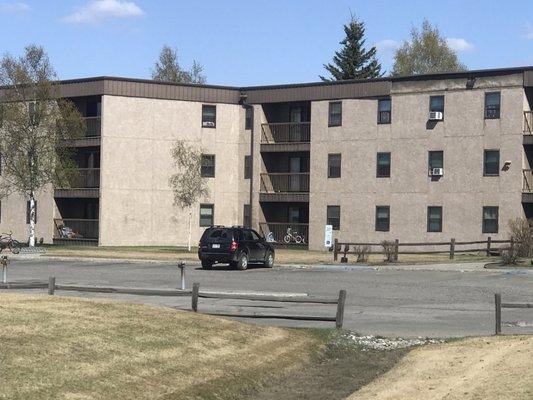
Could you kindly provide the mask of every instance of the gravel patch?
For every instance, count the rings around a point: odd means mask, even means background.
[[[347,332],[338,339],[344,344],[353,344],[362,347],[363,351],[371,349],[376,350],[389,350],[402,349],[430,344],[444,343],[444,340],[425,338],[410,339],[398,338],[387,338],[370,335],[362,336],[352,332]]]

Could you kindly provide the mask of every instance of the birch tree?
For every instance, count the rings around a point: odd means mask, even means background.
[[[152,78],[157,81],[175,83],[206,84],[206,76],[203,74],[204,68],[198,61],[194,60],[190,69],[188,70],[182,68],[178,61],[178,54],[177,49],[174,49],[168,46],[164,46],[161,50],[159,57],[154,66],[152,73]]]
[[[85,130],[84,120],[71,102],[62,98],[56,75],[47,55],[42,47],[31,45],[25,48],[23,55],[17,58],[7,54],[0,61],[0,153],[1,157],[0,198],[17,193],[28,199],[30,204],[30,214],[29,245],[34,247],[36,217],[35,196],[38,191],[43,190],[51,184],[67,187],[77,173],[77,168],[71,157],[71,150],[64,146],[65,141],[82,136]]]
[[[179,139],[175,144],[171,151],[172,156],[176,173],[171,176],[169,183],[174,195],[174,204],[179,206],[183,210],[188,209],[188,251],[191,251],[192,219],[192,206],[203,196],[207,196],[209,192],[207,186],[205,179],[201,176],[202,157],[202,153],[200,149],[188,145]]]

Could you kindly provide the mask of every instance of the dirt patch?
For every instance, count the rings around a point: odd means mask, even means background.
[[[349,400],[369,399],[382,400],[404,399],[417,400],[435,400],[439,399],[454,400],[472,400],[476,399],[491,400],[528,400],[533,398],[533,336],[501,336],[500,337],[472,338],[450,343],[426,346],[412,351],[390,371],[372,383],[352,395]]]

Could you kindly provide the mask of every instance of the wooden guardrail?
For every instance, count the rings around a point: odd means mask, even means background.
[[[336,305],[336,316],[294,315],[270,314],[262,314],[206,313],[205,314],[231,317],[254,318],[282,319],[316,321],[324,321],[335,322],[337,328],[341,329],[343,325],[346,296],[346,290],[340,290],[338,298],[325,298],[306,296],[297,296],[282,295],[274,296],[266,294],[246,294],[246,295],[227,293],[207,292],[203,293],[199,291],[200,284],[194,282],[192,290],[141,288],[65,285],[57,284],[55,277],[50,277],[48,283],[44,282],[12,283],[0,283],[0,289],[47,289],[49,295],[54,295],[56,291],[70,291],[83,292],[124,294],[148,296],[159,296],[182,297],[191,296],[191,307],[194,312],[198,312],[198,298],[228,299],[256,301],[300,303],[319,304],[327,304]]]
[[[495,334],[497,335],[501,334],[502,330],[502,308],[512,308],[516,309],[533,308],[533,303],[502,303],[501,294],[497,293],[495,296]]]
[[[261,314],[255,313],[251,314],[237,313],[205,313],[210,315],[219,316],[248,318],[279,319],[335,322],[336,328],[341,329],[343,325],[346,294],[346,290],[340,290],[337,298],[323,298],[307,296],[276,296],[260,294],[245,294],[247,295],[224,293],[204,293],[200,292],[200,284],[194,283],[192,291],[191,307],[194,312],[198,312],[198,302],[200,298],[225,299],[235,299],[253,301],[264,301],[275,302],[298,303],[323,304],[337,305],[335,316],[296,315],[272,314]]]
[[[454,259],[456,253],[485,252],[488,257],[494,251],[508,250],[513,251],[516,242],[512,238],[509,240],[494,240],[490,236],[485,241],[457,241],[452,237],[449,242],[422,242],[418,243],[408,242],[401,242],[396,238],[391,244],[393,247],[393,255],[394,261],[398,261],[398,255],[405,254],[413,255],[420,254],[449,254],[449,259]],[[383,242],[376,243],[340,242],[335,238],[333,249],[334,257],[334,261],[338,261],[338,255],[341,254],[345,257],[348,255],[357,255],[356,251],[356,247],[367,246],[370,248],[365,254],[383,254]],[[401,247],[428,247],[438,248],[435,250],[400,250]],[[457,246],[472,246],[474,245],[484,245],[481,247],[457,248]],[[500,247],[493,247],[492,244],[507,244],[510,246]],[[381,247],[378,251],[372,248]],[[441,249],[438,247],[446,247]]]

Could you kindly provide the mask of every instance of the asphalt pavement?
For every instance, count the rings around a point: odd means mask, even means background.
[[[201,290],[244,293],[251,292],[306,294],[317,296],[336,297],[340,289],[347,289],[345,328],[361,333],[397,337],[456,337],[472,335],[491,335],[494,330],[494,293],[501,293],[504,302],[531,302],[533,298],[533,271],[524,269],[504,270],[485,270],[479,267],[457,264],[446,267],[424,268],[404,266],[400,268],[386,267],[377,268],[355,266],[343,268],[323,266],[311,268],[273,268],[253,267],[245,271],[238,271],[222,266],[207,271],[194,264],[186,268],[186,285],[190,288],[193,282],[199,282]],[[160,288],[179,288],[179,268],[171,263],[147,262],[61,260],[37,257],[33,259],[13,260],[9,268],[8,281],[37,280],[47,281],[49,276],[55,276],[58,284]],[[335,316],[335,305],[253,302],[240,300],[200,299],[198,311],[209,312],[272,313]],[[166,297],[64,292],[56,292],[60,295],[115,299],[190,310],[190,297]],[[517,310],[503,309],[504,333],[533,333],[533,309]],[[333,323],[262,319],[244,320],[248,322],[289,326],[309,326],[322,327],[333,326]]]

